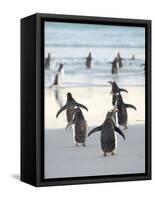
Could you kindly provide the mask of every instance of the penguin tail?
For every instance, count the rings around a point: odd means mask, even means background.
[[[137,110],[136,107],[130,104],[125,104],[126,108],[131,108],[135,110]]]

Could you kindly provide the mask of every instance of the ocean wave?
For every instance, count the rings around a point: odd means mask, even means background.
[[[78,47],[85,48],[83,47],[87,48],[85,47],[94,48],[145,48],[145,45],[139,44],[87,44],[71,43],[73,44],[66,43],[62,44],[61,42],[61,44],[57,43],[45,43],[45,47],[60,47],[64,48],[64,47],[68,48],[73,47]]]

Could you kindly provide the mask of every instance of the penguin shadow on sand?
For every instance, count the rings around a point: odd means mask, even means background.
[[[107,114],[105,120],[102,125],[99,126],[93,129],[88,133],[88,137],[92,135],[92,134],[96,132],[100,132],[100,138],[101,148],[105,157],[106,156],[109,154],[113,155],[117,154],[115,153],[117,146],[117,137],[116,132],[120,134],[123,138],[125,141],[125,136],[121,129],[116,126],[114,121],[113,118],[116,111],[117,113],[117,109],[116,108],[112,110],[107,112]]]
[[[117,84],[113,81],[114,82],[109,81],[110,85],[111,83],[112,88],[111,92],[112,96],[112,105],[117,107],[118,111],[117,112],[114,116],[115,122],[117,121],[119,126],[123,126],[126,130],[128,128],[127,124],[128,120],[127,108],[131,108],[135,110],[137,110],[135,106],[131,104],[128,104],[124,103],[121,93],[121,92],[125,92],[127,93],[129,92],[125,89],[119,88]]]
[[[71,93],[67,93],[67,100],[65,105],[61,107],[59,111],[57,112],[56,117],[57,119],[60,114],[61,113],[66,110],[66,116],[68,124],[67,123],[66,129],[72,127],[73,133],[73,139],[76,146],[78,146],[78,143],[82,143],[83,146],[86,146],[85,142],[86,140],[87,124],[81,109],[79,108],[82,108],[88,111],[88,108],[82,104],[78,103],[73,97]]]

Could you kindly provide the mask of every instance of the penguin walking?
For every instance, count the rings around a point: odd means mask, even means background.
[[[118,58],[117,57],[111,62],[110,62],[112,65],[111,73],[113,74],[117,74],[118,72],[117,61],[118,63]]]
[[[119,68],[122,68],[123,66],[122,60],[123,60],[121,57],[119,51],[117,54],[117,59]]]
[[[107,153],[110,153],[111,155],[115,155],[115,151],[117,146],[117,139],[116,132],[118,132],[125,140],[125,135],[123,133],[115,124],[113,120],[113,116],[116,111],[112,110],[108,112],[107,113],[106,118],[102,125],[91,130],[88,134],[88,136],[92,135],[95,132],[99,131],[101,132],[100,139],[102,151],[104,152],[104,156],[107,156]]]
[[[86,141],[87,127],[87,123],[80,108],[75,108],[74,111],[73,119],[69,121],[69,122],[66,127],[66,130],[70,127],[74,125],[73,129],[74,129],[73,131],[74,135],[73,135],[75,143],[75,144],[77,147],[79,143],[83,143],[81,144],[85,147],[86,146],[85,141]]]
[[[48,69],[49,71],[50,67],[51,59],[51,54],[49,52],[47,58],[45,58],[44,65],[45,69]]]
[[[53,84],[52,83],[51,87],[55,85],[56,86],[60,86],[61,84],[62,75],[63,65],[64,64],[60,63],[59,68],[57,71],[56,75],[55,76]]]
[[[87,69],[91,69],[91,65],[93,57],[92,59],[92,56],[90,51],[87,58],[86,56],[86,60],[85,64],[87,68]]]
[[[115,106],[117,98],[117,96],[120,92],[124,92],[128,93],[129,92],[125,89],[121,88],[120,89],[114,80],[113,82],[111,81],[107,82],[110,83],[112,87],[111,93],[112,95],[112,105]]]
[[[122,126],[126,129],[128,128],[127,123],[128,119],[127,108],[131,108],[135,110],[137,110],[136,107],[130,104],[128,104],[124,103],[122,97],[120,93],[115,97],[117,97],[116,104],[118,111],[117,113],[118,123],[121,127]]]
[[[76,102],[72,96],[72,95],[71,93],[67,93],[67,101],[65,105],[61,108],[60,109],[57,113],[56,116],[57,119],[59,115],[62,111],[66,110],[67,121],[69,122],[70,121],[73,119],[74,112],[74,108],[76,107],[80,107],[88,111],[88,108],[85,106],[81,104]]]

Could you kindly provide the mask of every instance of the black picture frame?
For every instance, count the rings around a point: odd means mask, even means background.
[[[28,183],[35,186],[53,186],[60,185],[79,184],[98,183],[111,182],[126,181],[147,180],[151,180],[151,20],[128,19],[110,18],[100,17],[82,16],[47,14],[38,13],[21,19],[21,173],[21,181]],[[141,26],[145,27],[145,54],[146,60],[145,83],[145,106],[146,110],[145,117],[146,115],[145,134],[145,173],[139,174],[112,175],[104,176],[98,176],[67,178],[48,179],[44,179],[44,103],[44,44],[43,46],[44,38],[44,33],[43,29],[44,21],[67,22],[94,24],[102,24],[126,26]]]

